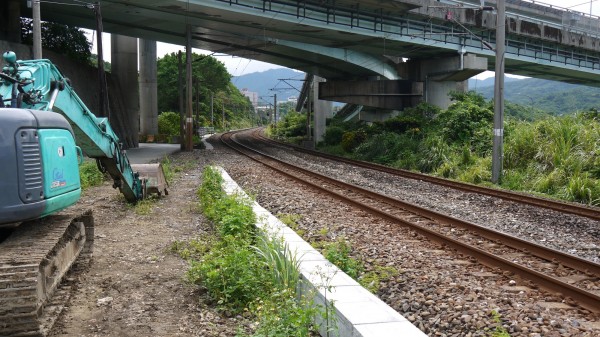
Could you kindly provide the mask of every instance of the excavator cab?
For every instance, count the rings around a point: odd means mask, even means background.
[[[128,202],[134,203],[153,194],[167,194],[167,182],[160,164],[145,164],[131,165],[125,151],[106,118],[95,116],[80,99],[62,73],[48,60],[36,60],[18,61],[14,52],[5,52],[3,56],[5,64],[0,73],[0,178],[0,224],[36,219],[56,212],[78,202],[81,192],[78,166],[83,160],[83,154],[95,158],[101,171],[106,172],[114,179],[113,187],[119,188]]]

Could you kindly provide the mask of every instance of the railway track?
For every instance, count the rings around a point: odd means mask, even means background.
[[[560,294],[568,302],[596,312],[600,312],[600,265],[583,259],[471,223],[413,205],[396,199],[315,173],[277,159],[253,149],[241,143],[233,133],[222,135],[223,143],[254,160],[263,164],[284,175],[389,221],[406,226],[420,234],[447,247],[474,258],[486,265],[516,274],[542,288]]]
[[[600,221],[600,208],[565,202],[532,196],[527,194],[479,186],[475,185],[436,177],[405,170],[397,169],[377,164],[345,158],[303,148],[295,145],[279,142],[265,137],[262,133],[262,129],[257,129],[253,131],[253,136],[260,141],[275,145],[293,149],[296,151],[327,159],[377,171],[383,172],[410,179],[419,180],[458,190],[480,194],[520,203],[553,210],[565,213],[572,214]]]

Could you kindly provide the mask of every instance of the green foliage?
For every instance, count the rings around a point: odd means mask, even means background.
[[[492,319],[497,325],[494,331],[491,332],[490,337],[511,337],[507,330],[501,325],[502,322],[501,317],[499,313],[495,311],[491,311],[490,315]]]
[[[220,304],[235,312],[240,312],[252,302],[265,295],[269,282],[255,253],[244,240],[240,240],[233,236],[227,235],[208,252],[198,260],[193,260],[187,274],[188,280],[193,283],[200,284],[207,289],[210,296]]]
[[[328,128],[327,127],[324,137],[324,144],[329,145],[335,145],[341,143],[343,135],[345,131],[343,127],[339,126],[332,126]]]
[[[368,290],[375,294],[379,291],[381,283],[386,281],[399,274],[398,270],[392,267],[375,266],[374,270],[364,273],[360,276],[358,280],[361,285]]]
[[[135,205],[132,206],[134,210],[134,212],[138,215],[149,215],[152,213],[153,205],[155,204],[156,200],[157,199],[146,199],[138,201]]]
[[[289,289],[296,289],[297,284],[300,276],[299,269],[299,261],[295,255],[289,248],[288,244],[278,239],[273,240],[269,239],[264,236],[260,236],[255,247],[253,247],[258,255],[259,255],[264,266],[269,271],[267,274],[270,278],[271,283],[277,288],[282,290]]]
[[[422,145],[420,153],[420,158],[418,164],[418,168],[423,172],[432,172],[442,165],[444,163],[449,161],[452,149],[441,136],[433,136],[426,139]]]
[[[250,315],[255,315],[258,326],[252,336],[292,336],[309,337],[314,331],[312,318],[322,310],[313,304],[309,296],[295,293],[299,278],[298,259],[280,239],[267,239],[261,236],[253,240],[256,232],[244,224],[237,223],[232,227],[228,218],[235,217],[235,213],[241,213],[237,218],[253,225],[255,220],[254,215],[248,216],[246,201],[236,197],[228,197],[221,188],[223,180],[217,169],[206,168],[203,173],[203,182],[197,192],[207,216],[218,224],[219,230],[219,239],[217,243],[185,245],[176,241],[170,249],[190,261],[191,266],[187,273],[188,280],[206,288],[210,296],[220,305],[235,313],[246,312]],[[288,216],[289,221],[294,221],[295,216]],[[252,241],[256,241],[256,246],[251,246]],[[230,203],[237,200],[237,204]]]
[[[206,168],[203,173],[203,183],[198,191],[198,195],[201,201],[201,206],[203,211],[209,219],[217,223],[217,227],[219,234],[223,237],[230,235],[238,237],[249,242],[253,240],[255,233],[255,216],[248,201],[236,195],[230,196],[224,193],[221,188],[222,178],[217,170],[210,168]]]
[[[360,130],[353,131],[345,132],[342,136],[342,140],[341,145],[345,152],[351,152],[366,140],[367,136],[366,132]]]
[[[418,142],[411,139],[409,135],[405,134],[400,135],[393,132],[384,132],[382,133],[373,135],[367,139],[354,150],[354,155],[363,160],[371,161],[383,164],[390,164],[396,162],[400,159],[410,155],[410,152],[414,150],[418,145]],[[412,165],[404,163],[403,166],[410,166]]]
[[[314,336],[313,318],[320,313],[320,308],[315,306],[304,295],[298,300],[294,291],[288,288],[285,288],[271,293],[269,298],[258,302],[253,308],[258,318],[258,327],[252,336],[255,337],[287,337],[291,336],[302,337]]]
[[[493,114],[491,104],[482,97],[472,92],[452,94],[453,103],[445,112],[423,104],[413,108],[406,109],[400,115],[382,123],[373,123],[372,127],[358,122],[343,124],[334,119],[327,130],[333,143],[341,132],[344,136],[338,145],[327,143],[321,150],[338,155],[347,156],[350,151],[353,158],[390,165],[397,168],[409,169],[479,184],[489,184],[491,166],[492,126]],[[513,105],[512,109],[520,110],[513,115],[524,121],[509,118],[505,123],[502,187],[514,190],[542,193],[565,200],[581,202],[592,205],[600,205],[600,112],[595,109],[567,116],[538,119],[542,113],[533,118],[525,118],[524,106]],[[358,132],[365,137],[355,141]]]
[[[222,91],[227,91],[231,76],[227,71],[224,64],[211,56],[201,55],[194,53],[192,55],[192,77],[200,79],[200,87],[202,102],[210,106],[210,93],[216,93]],[[164,56],[157,61],[157,74],[158,96],[159,111],[179,111],[178,78],[178,56],[175,52]],[[182,71],[185,75],[186,54],[182,53]],[[221,102],[215,102],[215,106],[219,107]],[[183,87],[184,93],[186,84],[184,82]]]
[[[104,176],[98,169],[95,161],[85,161],[79,168],[81,188],[85,190],[91,187],[100,185],[104,180]]]
[[[325,244],[323,255],[332,263],[354,279],[358,279],[358,278],[364,269],[362,262],[350,256],[351,251],[352,249],[349,242],[342,238],[337,240],[337,241]]]
[[[483,97],[471,92],[467,93],[455,93],[452,97],[455,101],[447,110],[440,113],[439,118],[440,127],[445,138],[453,142],[457,141],[462,143],[469,142],[476,144],[481,141],[485,141],[489,142],[489,138],[484,140],[486,134],[484,130],[488,130],[491,128],[494,114],[491,104],[484,101]]]
[[[288,139],[296,137],[301,137],[305,136],[306,132],[306,114],[302,114],[297,112],[293,112],[289,111],[277,124],[276,127],[271,129],[271,135],[275,137],[280,138]]]
[[[47,49],[66,55],[72,59],[85,64],[90,64],[91,50],[91,46],[82,30],[78,28],[51,22],[41,22],[42,47]],[[33,19],[21,18],[21,39],[24,44],[33,45]]]
[[[175,136],[180,135],[180,116],[177,112],[167,111],[159,114],[158,119],[158,130],[159,134],[165,134],[171,136]]]

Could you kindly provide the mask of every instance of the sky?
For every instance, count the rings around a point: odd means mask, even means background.
[[[281,68],[281,66],[233,56],[223,56],[217,55],[216,58],[225,64],[228,71],[234,76],[238,76],[250,73],[264,71],[270,69]],[[600,0],[545,0],[541,1],[525,0],[531,2],[542,3],[585,13],[590,15],[590,8],[592,15],[600,16]],[[159,58],[167,54],[179,51],[185,52],[185,47],[159,42],[157,44],[157,53]],[[105,60],[110,61],[110,34],[103,34],[103,47]],[[93,53],[96,53],[96,48],[94,32],[86,29],[86,34],[88,35],[88,39],[93,41]],[[493,72],[485,72],[476,77],[482,79],[493,76]],[[193,49],[193,52],[199,54],[210,54],[209,50]]]

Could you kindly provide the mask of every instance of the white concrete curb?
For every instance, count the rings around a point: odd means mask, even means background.
[[[291,252],[295,252],[300,264],[301,279],[309,282],[301,282],[301,291],[316,294],[314,300],[316,304],[323,305],[330,300],[333,305],[336,317],[334,324],[333,331],[327,334],[327,325],[322,323],[322,319],[317,318],[317,323],[322,325],[321,336],[360,337],[423,337],[427,336],[405,318],[328,261],[328,260],[293,231],[256,202],[252,204],[253,210],[257,218],[257,227],[264,229],[271,236],[283,237],[284,241],[288,244]],[[237,194],[247,198],[247,195],[228,174],[224,169],[218,167],[225,182],[223,188],[228,195]]]

